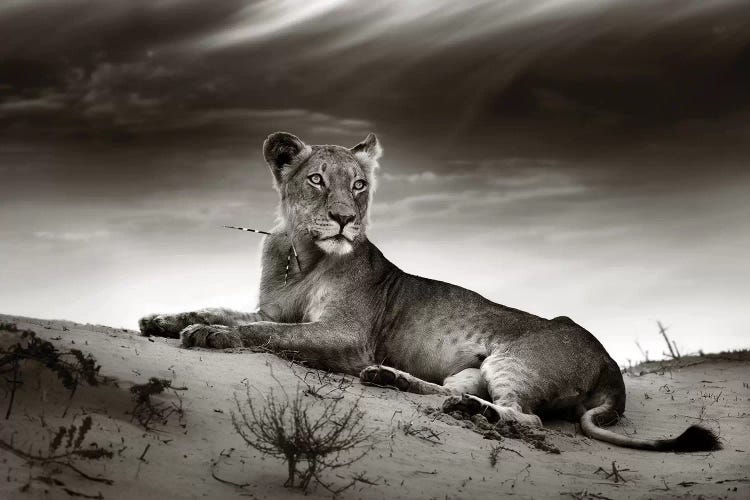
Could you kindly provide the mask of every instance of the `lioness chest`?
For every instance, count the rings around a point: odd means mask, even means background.
[[[260,308],[274,321],[294,323],[301,322],[318,322],[322,321],[334,323],[344,321],[351,316],[364,321],[371,314],[362,304],[372,302],[362,297],[369,294],[365,286],[357,286],[350,277],[334,268],[326,267],[315,269],[301,277],[291,276],[287,283],[271,280],[261,285]]]
[[[319,322],[326,316],[326,312],[337,294],[333,283],[325,281],[324,282],[288,285],[278,292],[266,293],[261,300],[261,310],[265,312],[268,317],[274,321],[295,323],[300,322]]]
[[[315,322],[320,321],[323,317],[330,302],[334,295],[334,289],[332,285],[326,282],[322,282],[310,288],[306,294],[304,307],[302,311],[302,320],[306,322]]]

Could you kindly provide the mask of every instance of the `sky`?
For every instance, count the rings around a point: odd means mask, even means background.
[[[501,1],[385,0],[377,2],[270,0],[251,2],[235,0],[5,0],[0,13],[0,312],[135,328],[142,315],[220,305],[251,311],[257,297],[260,240],[255,235],[222,229],[223,224],[270,228],[277,200],[261,150],[263,139],[274,130],[290,131],[310,144],[354,145],[375,131],[384,149],[369,236],[389,259],[406,271],[463,285],[494,301],[547,317],[568,315],[595,334],[620,364],[642,359],[636,341],[656,359],[666,350],[655,323],[660,319],[683,353],[750,347],[747,307],[750,302],[750,169],[750,11],[745,0],[593,0]]]

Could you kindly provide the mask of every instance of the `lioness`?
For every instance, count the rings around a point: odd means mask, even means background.
[[[280,222],[263,243],[259,307],[256,313],[241,313],[220,308],[174,315],[151,315],[140,320],[142,334],[181,337],[185,347],[226,348],[261,345],[276,351],[294,351],[297,358],[319,368],[356,375],[365,383],[383,385],[414,393],[453,395],[451,405],[472,414],[483,413],[490,421],[509,420],[532,426],[541,426],[540,415],[555,415],[579,421],[585,435],[621,446],[659,451],[690,451],[718,449],[720,443],[711,431],[695,425],[674,439],[644,439],[620,435],[598,426],[616,421],[625,409],[625,386],[618,366],[592,334],[565,316],[549,320],[492,302],[474,292],[446,283],[408,274],[391,263],[365,235],[381,148],[374,133],[352,148],[328,145],[309,146],[293,134],[277,132],[267,138],[262,149],[280,197]]]

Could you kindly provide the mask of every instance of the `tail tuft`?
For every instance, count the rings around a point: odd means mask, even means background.
[[[659,441],[659,449],[663,451],[683,452],[712,451],[721,449],[721,445],[717,436],[712,430],[696,425],[692,425],[676,438],[667,440]]]

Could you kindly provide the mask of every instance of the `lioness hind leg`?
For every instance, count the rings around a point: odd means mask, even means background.
[[[364,368],[360,373],[360,379],[363,384],[394,388],[402,391],[420,394],[451,394],[450,389],[444,387],[418,378],[408,373],[390,367],[379,365],[374,365]]]
[[[471,394],[484,399],[488,399],[489,395],[487,389],[487,385],[481,373],[480,369],[476,368],[467,368],[459,372],[446,378],[443,383],[443,386],[448,389],[454,394]]]
[[[483,361],[480,369],[482,376],[486,383],[489,395],[492,403],[483,402],[484,407],[494,410],[502,420],[514,420],[527,425],[542,427],[541,419],[532,413],[535,404],[538,382],[536,374],[517,359],[512,356],[501,354],[492,354]]]

